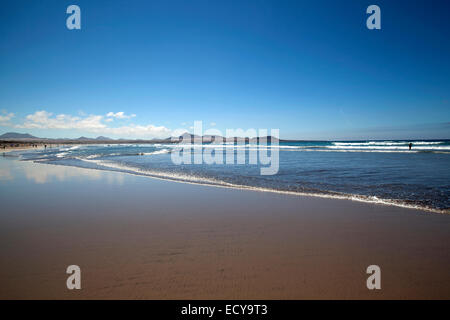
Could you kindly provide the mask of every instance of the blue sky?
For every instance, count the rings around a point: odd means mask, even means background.
[[[3,0],[0,19],[0,133],[9,131],[26,132],[45,137],[69,137],[106,135],[111,137],[144,138],[169,135],[173,129],[190,127],[196,119],[203,121],[205,128],[213,127],[223,131],[227,128],[279,128],[281,138],[316,139],[359,139],[450,138],[450,1],[444,1],[235,1],[169,1],[92,1],[40,1]],[[81,9],[81,30],[67,30],[66,25],[66,7],[76,3]],[[381,30],[367,30],[366,25],[366,7],[376,3],[381,9]]]

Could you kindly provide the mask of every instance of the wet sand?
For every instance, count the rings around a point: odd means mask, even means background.
[[[0,149],[0,153],[8,153],[14,151],[20,151],[32,149],[39,150],[37,149],[42,149],[45,147],[40,145],[36,147],[30,146],[25,146],[19,145],[21,146],[13,147],[8,146],[4,148],[3,149],[3,145]]]
[[[0,299],[234,299],[450,299],[450,216],[410,209],[341,200],[305,197],[177,183],[121,173],[21,162],[14,159],[0,159]],[[82,289],[70,291],[66,288],[66,267],[73,264],[80,265],[82,273]],[[381,266],[381,290],[368,290],[366,286],[366,267],[373,264]]]

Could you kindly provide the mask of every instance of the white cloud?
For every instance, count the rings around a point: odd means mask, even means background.
[[[0,114],[0,125],[8,125],[11,119],[15,116],[14,113],[7,113],[6,111],[2,111],[2,114]]]
[[[113,119],[107,115],[107,118],[101,115],[88,115],[83,117],[64,114],[53,115],[53,114],[44,110],[42,110],[26,116],[24,123],[16,125],[17,128],[34,129],[41,129],[76,130],[103,135],[111,135],[123,138],[165,138],[171,135],[171,130],[163,126],[156,126],[151,124],[143,125],[130,124],[126,126],[114,127],[107,126]],[[113,114],[113,117],[134,117],[135,115],[126,116],[123,112]]]
[[[106,134],[124,137],[142,137],[144,138],[149,137],[153,137],[166,138],[170,136],[171,130],[163,126],[145,125],[147,126],[139,125],[129,125],[131,126],[112,127],[108,127],[101,130],[93,130],[92,132],[104,133]]]
[[[123,112],[119,112],[113,113],[114,112],[110,112],[105,115],[109,118],[124,119],[128,119],[136,117],[136,115],[135,114],[127,115]]]
[[[216,123],[215,122],[211,122],[210,125],[212,127],[216,126]]]
[[[27,115],[24,123],[20,125],[17,125],[17,127],[30,129],[82,129],[86,130],[99,129],[105,128],[107,126],[101,122],[104,116],[96,115],[91,115],[84,117],[80,117],[63,114],[55,115],[57,116],[52,117],[53,114],[43,110],[41,111],[37,111],[33,114]]]

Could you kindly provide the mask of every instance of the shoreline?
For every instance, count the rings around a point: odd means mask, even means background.
[[[226,188],[238,190],[246,190],[256,192],[260,192],[289,195],[300,197],[313,197],[327,199],[344,200],[386,206],[391,206],[422,211],[429,213],[448,215],[450,214],[450,209],[438,209],[426,207],[422,207],[417,205],[410,205],[393,201],[389,199],[383,199],[372,196],[365,196],[354,194],[329,194],[297,192],[285,190],[281,190],[233,184],[229,183],[219,184],[221,183],[210,183],[184,180],[180,178],[173,178],[162,174],[145,172],[137,170],[133,171],[125,168],[104,165],[96,163],[97,166],[103,167],[106,169],[98,168],[89,168],[74,166],[63,164],[57,164],[33,161],[33,163],[72,167],[75,168],[83,168],[89,170],[97,170],[113,172],[120,172],[133,175],[174,182],[212,187],[221,188]]]

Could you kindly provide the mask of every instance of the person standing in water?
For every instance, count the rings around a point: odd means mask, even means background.
[[[409,150],[413,149],[412,148],[412,143],[410,141],[409,146]]]

